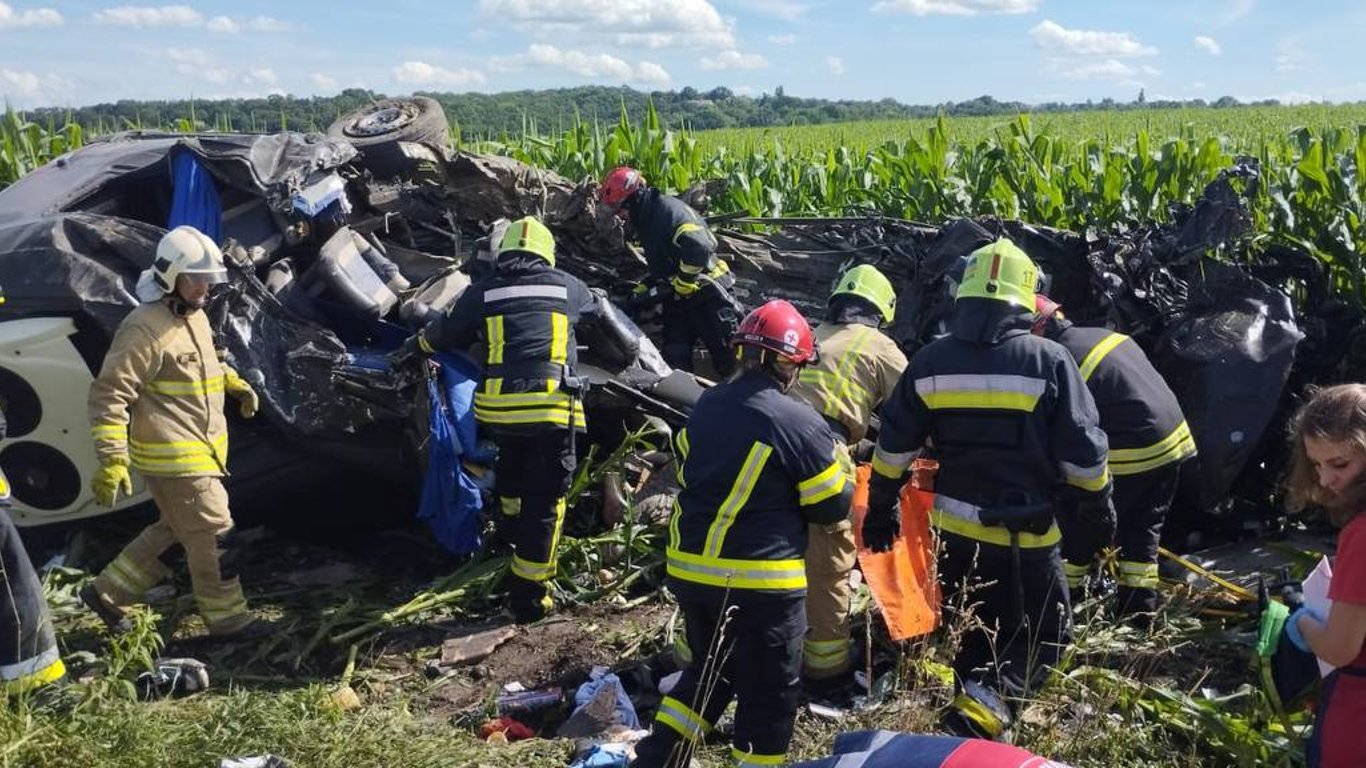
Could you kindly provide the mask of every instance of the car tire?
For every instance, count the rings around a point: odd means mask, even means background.
[[[449,145],[450,126],[440,102],[428,97],[416,96],[404,98],[383,99],[347,113],[332,123],[326,131],[329,138],[349,142],[361,152],[364,162],[377,177],[388,178],[413,164],[399,144],[404,143],[423,144],[440,149]]]

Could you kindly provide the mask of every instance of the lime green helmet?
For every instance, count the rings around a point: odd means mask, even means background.
[[[534,216],[528,216],[513,222],[508,226],[499,245],[497,253],[499,258],[508,253],[518,252],[531,254],[539,257],[553,267],[556,262],[554,237],[548,228]]]
[[[971,297],[993,299],[1034,311],[1038,276],[1038,268],[1025,252],[1007,239],[1000,239],[973,252],[969,257],[961,284],[957,292],[958,299]]]
[[[871,263],[852,267],[841,276],[830,297],[847,294],[857,296],[866,300],[879,310],[885,323],[891,323],[895,314],[896,296],[892,283]]]

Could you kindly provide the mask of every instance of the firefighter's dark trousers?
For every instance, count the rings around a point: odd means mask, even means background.
[[[1121,614],[1149,613],[1156,610],[1159,584],[1158,551],[1162,529],[1176,493],[1181,464],[1170,464],[1137,474],[1113,476],[1113,501],[1117,518],[1117,543],[1119,550],[1117,570],[1118,594],[1117,604]],[[1065,543],[1066,567],[1070,587],[1078,587],[1094,567],[1086,552],[1075,552]]]
[[[1070,604],[1058,546],[1020,548],[1018,570],[1010,547],[980,542],[941,529],[940,576],[948,626],[968,626],[953,665],[960,678],[977,681],[1008,697],[1026,694],[1041,684],[1071,639]]]
[[[686,768],[693,747],[703,741],[732,699],[736,701],[732,755],[739,766],[782,765],[792,736],[799,696],[803,638],[806,628],[804,595],[731,594],[729,606],[724,593],[717,589],[715,600],[678,599],[693,657],[674,689],[662,701],[650,736],[638,744],[633,768]]]
[[[664,300],[662,315],[664,344],[662,354],[666,362],[673,368],[686,371],[693,371],[693,350],[695,342],[700,339],[706,348],[719,378],[726,379],[733,371],[736,364],[731,342],[738,326],[737,309],[725,294],[713,286],[705,285],[688,297],[670,296]]]
[[[59,680],[65,673],[41,583],[24,548],[6,508],[7,502],[0,505],[0,691],[7,694],[20,693]]]
[[[547,597],[546,583],[556,575],[556,554],[564,522],[567,493],[576,464],[570,430],[548,428],[543,431],[520,435],[495,434],[494,439],[498,448],[496,482],[502,513],[508,517],[504,522],[514,549],[511,571],[513,577],[509,591],[514,613],[534,613]]]

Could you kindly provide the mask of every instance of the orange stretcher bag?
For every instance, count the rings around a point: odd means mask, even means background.
[[[934,538],[931,532],[930,515],[934,500],[933,477],[938,467],[937,462],[917,458],[912,467],[912,477],[901,489],[899,501],[900,533],[889,552],[875,553],[865,547],[862,540],[862,524],[867,511],[872,467],[864,463],[857,468],[853,508],[854,529],[859,563],[866,583],[881,612],[892,640],[899,641],[926,635],[937,627],[940,619],[941,596],[937,575]]]

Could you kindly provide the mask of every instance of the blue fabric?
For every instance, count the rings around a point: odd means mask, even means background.
[[[790,768],[835,768],[851,761],[842,759],[851,756],[863,757],[863,762],[854,763],[860,768],[939,768],[965,740],[957,737],[897,733],[884,730],[866,730],[842,733],[836,736],[834,744],[834,756],[813,761],[793,764]]]
[[[473,415],[473,395],[477,379],[468,375],[466,365],[455,356],[442,355],[435,358],[440,365],[440,377],[427,381],[431,408],[430,421],[429,461],[423,485],[418,517],[428,523],[440,545],[454,554],[469,554],[482,547],[481,520],[482,499],[478,487],[462,467],[461,455],[475,459],[476,436]]]
[[[168,230],[185,224],[194,227],[216,243],[221,243],[221,217],[222,211],[218,193],[212,176],[201,165],[196,155],[187,150],[179,150],[175,155],[173,162],[173,191],[171,211],[167,223]]]
[[[612,673],[606,673],[592,678],[580,685],[575,694],[575,704],[576,710],[586,705],[605,686],[610,685],[615,687],[616,693],[616,709],[619,724],[635,730],[641,728],[637,713],[618,676]]]
[[[629,763],[626,752],[626,745],[622,744],[594,745],[589,752],[572,764],[570,768],[626,768]]]

